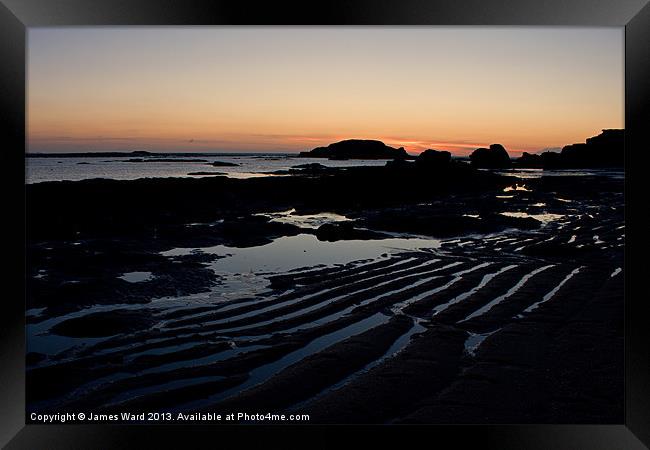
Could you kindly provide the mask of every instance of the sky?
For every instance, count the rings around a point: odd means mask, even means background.
[[[482,146],[501,142],[511,154],[553,149],[584,140],[606,128],[624,128],[624,28],[511,27],[210,27],[106,27],[30,28],[28,32],[28,152],[75,152],[144,150],[162,152],[297,152],[349,138],[377,139],[415,154],[428,148],[447,150],[462,156]]]

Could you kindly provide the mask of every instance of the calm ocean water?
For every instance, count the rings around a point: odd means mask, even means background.
[[[138,157],[131,156],[123,157],[82,157],[78,158],[30,157],[25,159],[27,183],[68,180],[73,181],[96,178],[127,180],[142,178],[167,177],[194,177],[187,174],[194,172],[220,172],[234,178],[247,178],[259,176],[267,176],[267,172],[284,170],[300,164],[317,163],[331,167],[370,166],[383,166],[387,162],[382,160],[354,160],[332,161],[325,159],[297,158],[295,154],[209,154],[189,157],[183,155],[144,157],[142,162],[128,161]],[[215,161],[239,164],[233,167],[215,167],[210,164]],[[146,160],[160,158],[182,160],[192,159],[193,161],[154,162]]]
[[[386,164],[386,160],[333,160],[310,158],[299,158],[294,154],[234,154],[211,154],[186,156],[179,154],[159,156],[139,157],[130,156],[122,157],[25,157],[26,183],[34,183],[65,180],[74,181],[96,178],[127,180],[143,178],[190,177],[199,178],[191,172],[220,172],[231,178],[249,178],[263,176],[269,176],[270,172],[285,170],[298,165],[316,163],[331,167],[372,166],[382,166]],[[537,178],[541,176],[559,176],[600,175],[618,178],[624,178],[623,170],[564,170],[514,169],[496,172],[521,178]],[[238,166],[224,167],[210,165],[215,161],[234,163]],[[175,160],[170,162],[151,161],[160,158]],[[142,162],[135,162],[134,159],[142,159]]]

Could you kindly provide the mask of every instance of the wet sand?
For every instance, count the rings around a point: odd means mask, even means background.
[[[470,184],[448,180],[410,195],[409,187],[428,185],[427,173],[398,192],[382,187],[388,175],[398,181],[413,177],[371,168],[363,171],[364,188],[336,203],[327,195],[309,196],[323,187],[323,176],[352,187],[351,171],[334,171],[328,175],[308,174],[264,180],[176,180],[185,194],[201,192],[201,203],[169,216],[178,201],[172,196],[166,206],[145,205],[146,215],[128,201],[116,208],[111,220],[130,216],[133,221],[113,229],[96,219],[79,219],[65,208],[55,215],[53,230],[37,224],[29,232],[28,324],[35,333],[28,356],[28,411],[123,411],[127,410],[300,412],[310,414],[312,423],[621,423],[623,419],[623,256],[625,237],[622,180],[593,176],[546,177],[530,181],[484,174]],[[386,239],[426,238],[433,243],[425,248],[378,250],[374,256],[316,265],[253,270],[231,276],[216,268],[227,267],[231,252],[301,235],[316,239],[320,222],[277,214],[294,208],[292,215],[328,213],[324,221],[343,216],[357,234],[350,238],[349,229],[330,228],[327,240],[378,243]],[[173,181],[69,183],[30,186],[28,194],[40,205],[55,195],[67,195],[89,187],[94,194],[110,190],[144,192],[175,183]],[[258,188],[273,186],[261,199]],[[256,201],[244,202],[257,191]]]

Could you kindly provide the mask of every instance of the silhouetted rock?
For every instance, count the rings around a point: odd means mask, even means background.
[[[528,168],[543,168],[543,160],[541,155],[537,154],[532,154],[527,152],[523,152],[522,156],[515,161],[517,167]]]
[[[418,156],[415,161],[416,165],[423,167],[432,167],[439,168],[448,166],[451,160],[451,153],[447,151],[440,151],[431,149],[427,149]]]
[[[562,159],[560,153],[548,151],[541,154],[542,162],[542,167],[545,169],[553,169],[562,168]]]
[[[614,148],[621,148],[624,144],[624,137],[625,129],[603,129],[600,135],[585,139],[587,144],[593,146],[600,146]]]
[[[233,167],[238,166],[240,165],[236,163],[217,161],[215,161],[211,163],[212,166],[219,167]]]
[[[331,144],[326,147],[318,147],[308,152],[301,152],[298,157],[324,158],[340,160],[347,159],[406,159],[408,155],[403,147],[398,149],[385,145],[383,142],[375,140],[366,140],[350,139]]]
[[[600,135],[593,137],[587,139],[585,143],[572,144],[564,147],[561,152],[561,165],[565,168],[591,168],[622,167],[624,162],[624,130],[620,129],[604,129]]]
[[[578,143],[565,146],[560,153],[547,151],[539,155],[524,153],[516,162],[517,167],[555,169],[565,169],[622,167],[624,163],[624,129],[604,129],[600,135],[586,139],[586,143]]]
[[[500,144],[493,144],[488,148],[478,148],[470,155],[471,165],[477,168],[488,168],[492,169],[509,168],[511,164],[510,158],[504,147]]]

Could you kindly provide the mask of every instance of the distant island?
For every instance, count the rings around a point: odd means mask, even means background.
[[[403,146],[398,149],[389,146],[380,141],[376,140],[349,139],[330,144],[326,147],[318,147],[310,151],[300,153],[298,157],[317,158],[325,158],[333,160],[360,159],[407,159],[409,156]]]

